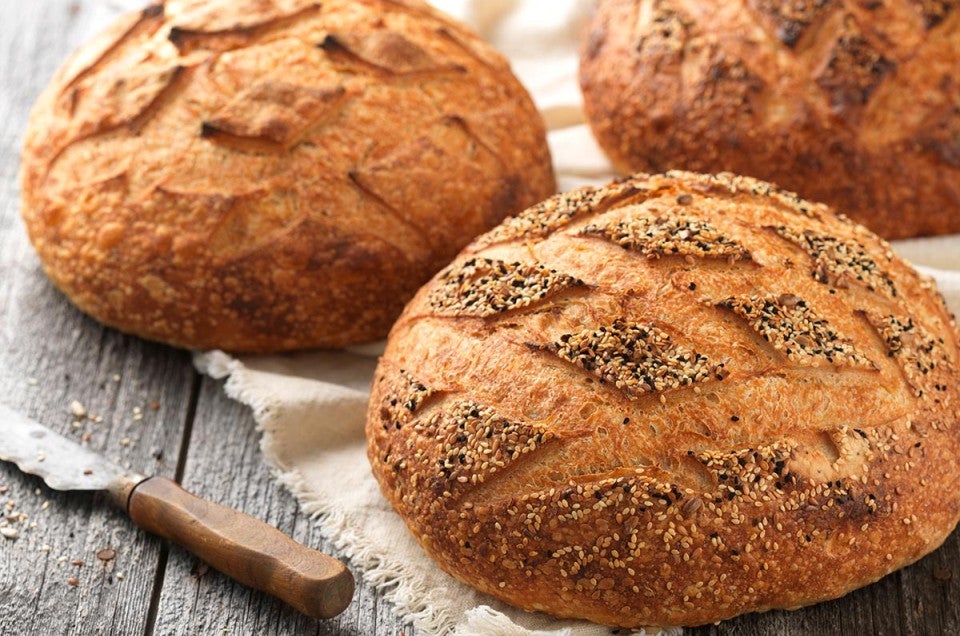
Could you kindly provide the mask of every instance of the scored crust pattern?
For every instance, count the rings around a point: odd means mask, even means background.
[[[731,310],[741,318],[767,342],[793,362],[803,365],[816,365],[822,362],[842,366],[873,368],[873,364],[853,346],[850,340],[839,335],[826,319],[821,317],[801,298],[788,294],[783,294],[777,297],[756,295],[732,297],[721,301],[716,306]]]
[[[555,191],[555,184],[541,117],[504,60],[471,32],[425,4],[411,1],[208,0],[158,3],[122,19],[71,57],[36,104],[26,138],[21,172],[24,219],[50,278],[83,310],[126,331],[188,347],[254,351],[339,346],[382,337],[413,293],[472,237]]]
[[[776,227],[777,233],[799,246],[815,259],[815,266],[812,272],[813,277],[820,282],[840,287],[855,281],[872,291],[881,290],[892,296],[897,296],[896,287],[891,279],[883,273],[878,263],[867,254],[863,247],[855,241],[842,241],[832,237],[819,235],[808,230],[796,232],[785,226]]]
[[[450,267],[440,277],[442,282],[431,295],[431,306],[439,313],[485,317],[531,305],[566,288],[583,285],[582,281],[539,264],[507,263],[498,259],[483,258],[469,260],[461,264]]]
[[[893,255],[886,243],[826,209],[752,178],[675,172],[638,176],[601,188],[560,195],[539,206],[544,222],[529,210],[478,240],[419,293],[395,326],[375,378],[367,428],[370,461],[381,488],[429,554],[449,573],[486,593],[521,607],[626,627],[709,623],[747,611],[803,605],[844,594],[914,560],[940,543],[960,518],[960,444],[956,326],[929,284]],[[635,227],[656,228],[677,205],[692,226],[751,259],[745,262],[701,254],[653,258],[643,249],[626,249],[603,233],[629,219]],[[503,290],[525,289],[531,279],[536,284],[535,305]],[[402,407],[415,376],[414,393],[429,396],[411,409]],[[577,281],[553,289],[545,280]],[[670,236],[678,226],[670,215]]]
[[[674,344],[668,333],[654,326],[632,324],[618,318],[612,325],[560,336],[559,340],[547,346],[548,350],[598,377],[601,383],[607,382],[631,396],[663,391],[723,377],[723,365],[714,365],[703,355]]]
[[[707,222],[688,218],[671,210],[653,220],[647,217],[634,218],[630,216],[604,225],[588,225],[581,231],[584,236],[599,236],[615,242],[625,249],[636,251],[648,256],[657,257],[668,255],[725,258],[732,260],[749,259],[750,255],[743,247],[723,235]]]
[[[813,200],[827,202],[887,238],[960,232],[960,215],[942,210],[956,210],[960,200],[957,136],[944,132],[960,128],[960,85],[954,72],[960,55],[960,14],[956,0],[892,0],[881,2],[838,0],[602,0],[582,47],[580,77],[588,119],[602,147],[622,172],[679,168],[712,172],[726,170],[770,180]]]

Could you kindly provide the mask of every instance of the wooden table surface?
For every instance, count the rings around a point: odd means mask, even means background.
[[[68,53],[118,13],[119,2],[50,0],[34,1],[0,0],[0,311],[0,400],[75,439],[138,471],[173,477],[198,494],[237,508],[274,525],[305,544],[336,554],[309,518],[299,512],[295,500],[273,480],[259,450],[259,440],[250,411],[224,396],[221,383],[196,374],[188,353],[120,334],[82,315],[47,281],[27,240],[19,215],[17,177],[21,138],[30,105]],[[95,495],[53,493],[36,478],[22,475],[10,465],[0,463],[0,526],[17,529],[19,539],[0,539],[0,634],[81,634],[302,634],[413,635],[415,630],[395,618],[391,607],[359,579],[354,603],[339,618],[323,622],[305,618],[270,598],[244,588],[208,569],[188,554],[138,530]],[[960,634],[960,533],[955,532],[942,548],[918,563],[842,599],[796,612],[769,612],[690,631],[696,634]],[[90,415],[76,429],[69,405],[77,400]],[[96,555],[104,547],[117,551],[115,559],[103,562]]]

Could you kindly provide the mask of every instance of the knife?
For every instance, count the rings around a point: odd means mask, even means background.
[[[246,585],[277,597],[306,615],[317,618],[329,618],[341,613],[350,603],[354,589],[353,575],[341,562],[321,552],[305,547],[266,523],[231,508],[203,500],[184,490],[175,482],[163,477],[149,477],[125,470],[96,453],[84,448],[38,423],[0,404],[0,460],[14,463],[24,472],[41,477],[51,489],[63,491],[101,491],[139,527],[182,546],[220,572]]]

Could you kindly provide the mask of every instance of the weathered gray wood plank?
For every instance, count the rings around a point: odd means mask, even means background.
[[[103,24],[97,16],[67,2],[22,3],[0,2],[0,277],[0,400],[79,440],[84,433],[90,433],[89,446],[139,469],[173,476],[195,376],[186,354],[124,336],[83,317],[47,282],[25,237],[18,210],[17,177],[20,141],[31,102],[73,46]],[[147,621],[148,606],[161,553],[161,543],[132,527],[126,519],[89,494],[54,494],[35,478],[24,476],[4,463],[0,465],[1,507],[10,499],[16,504],[3,512],[27,514],[25,523],[13,522],[21,538],[0,541],[0,633],[39,635],[141,633]],[[68,408],[72,400],[80,401],[103,422],[84,420],[80,429],[73,429]],[[106,564],[97,560],[96,550],[107,547],[116,549],[116,559]],[[142,408],[143,419],[134,420],[133,407]],[[69,578],[77,578],[77,587],[68,585]],[[84,561],[84,566],[72,566],[74,560]]]
[[[44,278],[17,225],[6,223],[0,237],[0,399],[80,442],[84,432],[90,435],[88,446],[123,464],[168,476],[174,473],[194,377],[186,354],[111,332],[79,314]],[[89,495],[55,493],[46,489],[38,479],[24,476],[5,463],[0,466],[0,483],[10,489],[0,499],[17,502],[7,513],[22,512],[29,516],[25,524],[13,524],[21,533],[19,540],[0,542],[0,632],[45,635],[64,633],[124,633],[140,631],[147,618],[147,607],[160,554],[160,542],[131,527],[125,517],[109,509],[103,501]],[[84,418],[79,429],[73,427],[68,405],[76,399],[92,414],[103,418],[101,423]],[[117,549],[117,558],[106,567],[95,558],[96,550],[107,547]],[[12,208],[4,205],[0,215],[8,219]],[[66,583],[73,576],[80,581],[75,589]],[[69,566],[74,559],[85,561],[84,567]],[[134,407],[142,410],[142,419],[135,419]],[[122,581],[112,574],[125,573]]]
[[[334,635],[343,634],[397,636],[401,633],[412,636],[415,630],[397,622],[391,610],[372,589],[362,583],[360,573],[354,569],[358,587],[352,605],[340,616],[330,621],[318,621],[304,617],[275,600],[238,585],[212,570],[197,577],[198,563],[194,557],[175,549],[168,560],[157,615],[155,634],[237,633]],[[314,521],[300,512],[294,499],[271,475],[264,463],[250,410],[226,397],[221,384],[205,378],[200,392],[182,484],[199,495],[226,503],[277,526],[304,544],[334,554],[333,548],[322,539]]]

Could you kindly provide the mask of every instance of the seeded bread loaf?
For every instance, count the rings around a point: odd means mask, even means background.
[[[588,117],[598,141],[621,171],[660,171],[673,168],[714,172],[727,170],[769,180],[807,197],[836,207],[886,238],[960,232],[960,13],[958,0],[889,0],[884,2],[825,0],[601,0],[582,47],[580,78]]]
[[[473,237],[556,190],[542,120],[505,60],[466,28],[419,1],[387,0],[170,0],[125,17],[79,50],[63,67],[34,107],[26,137],[22,168],[23,213],[30,236],[51,279],[85,312],[121,330],[186,347],[254,351],[342,346],[383,337],[411,295]]]
[[[417,294],[394,327],[374,379],[367,423],[369,459],[383,492],[430,556],[456,578],[513,605],[617,626],[696,625],[769,608],[794,608],[843,595],[919,558],[941,544],[960,517],[960,382],[957,329],[932,282],[920,276],[869,231],[819,205],[750,178],[671,172],[558,195],[508,220],[472,244]]]

